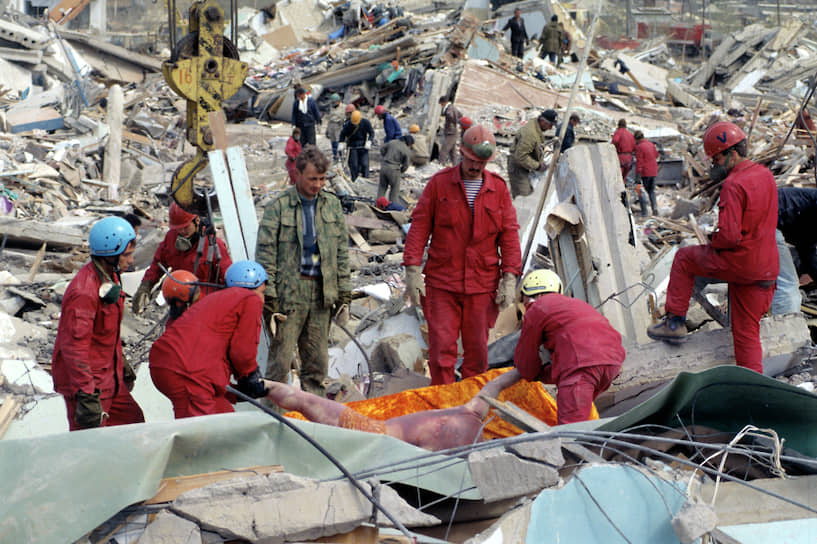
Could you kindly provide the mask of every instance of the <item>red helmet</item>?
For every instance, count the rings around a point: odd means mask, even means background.
[[[707,129],[703,137],[703,143],[706,156],[711,157],[743,141],[746,137],[742,130],[736,125],[730,122],[721,121],[723,122],[716,122]]]
[[[356,111],[356,109],[355,105],[350,103],[346,105],[345,110],[346,113],[350,113]]]
[[[169,225],[171,229],[176,230],[183,228],[191,223],[197,216],[184,210],[175,202],[173,202],[170,207],[169,214]]]
[[[198,278],[192,272],[185,270],[177,270],[170,273],[165,279],[162,286],[162,293],[166,301],[178,300],[182,302],[193,302],[196,294]]]
[[[376,201],[376,206],[384,210],[390,203],[388,199],[384,196],[383,197],[379,197]]]
[[[375,107],[374,113],[377,115],[381,115],[385,113],[386,111],[385,107],[383,105],[379,105]]]
[[[473,122],[470,118],[466,116],[462,116],[459,121],[459,125],[460,124],[462,128],[466,129],[470,128],[473,124]]]
[[[461,152],[472,160],[485,161],[493,159],[496,153],[496,142],[492,131],[488,128],[482,125],[475,125],[466,130],[462,138]]]

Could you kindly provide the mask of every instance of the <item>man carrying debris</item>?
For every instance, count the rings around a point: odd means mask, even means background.
[[[385,133],[384,143],[387,143],[402,136],[402,131],[397,121],[394,116],[387,112],[384,106],[379,105],[374,109],[375,113],[383,122],[383,126]]]
[[[134,313],[139,314],[148,304],[153,286],[159,281],[163,273],[159,265],[176,270],[187,270],[193,272],[201,282],[224,284],[225,271],[232,263],[225,243],[202,225],[199,217],[182,209],[179,205],[174,202],[170,205],[169,218],[170,229],[156,251],[151,264],[144,275],[142,281],[133,298],[132,307]],[[215,290],[210,286],[204,286],[201,290],[201,297]]]
[[[231,265],[226,274],[227,288],[214,293],[190,307],[154,343],[150,353],[150,371],[152,380],[157,389],[171,400],[176,419],[221,413],[234,412],[232,405],[235,400],[228,396],[225,389],[232,375],[236,378],[238,390],[254,398],[265,396],[268,391],[265,381],[261,377],[256,360],[262,322],[262,312],[267,276],[262,266],[253,261],[239,261]]]
[[[400,187],[402,174],[408,169],[410,157],[410,149],[414,142],[414,137],[408,134],[400,138],[389,141],[382,149],[383,158],[381,164],[379,184],[376,198],[384,197],[389,190],[389,200],[396,203],[400,203]]]
[[[647,333],[650,338],[671,343],[683,343],[687,332],[685,318],[696,277],[713,278],[728,282],[729,290],[731,322],[735,356],[738,365],[762,373],[762,349],[759,330],[759,319],[770,307],[779,270],[779,260],[775,238],[778,208],[778,195],[774,177],[768,169],[746,158],[747,152],[746,137],[740,128],[729,122],[717,122],[707,129],[703,138],[704,151],[711,159],[710,178],[716,182],[723,181],[719,204],[718,226],[711,236],[711,244],[680,248],[673,261],[666,299],[666,315],[659,323],[648,328]]]
[[[576,113],[571,113],[568,124],[565,130],[564,137],[561,144],[560,153],[563,154],[575,144],[575,136],[574,127],[580,123],[580,116]],[[561,125],[556,130],[557,134],[561,134]]]
[[[593,401],[606,390],[618,375],[625,357],[621,336],[599,312],[584,301],[562,295],[562,284],[558,275],[551,270],[539,269],[531,272],[524,278],[521,290],[526,310],[523,320],[521,334],[514,353],[514,364],[521,378],[557,385],[558,424],[564,424],[587,420],[590,415]],[[541,346],[550,351],[551,363],[543,365],[539,352]]]
[[[525,46],[529,41],[529,37],[526,30],[524,21],[521,16],[521,9],[514,9],[514,16],[508,20],[506,24],[502,29],[503,32],[509,30],[511,31],[510,38],[512,55],[519,58],[523,58]]]
[[[348,163],[350,170],[351,181],[355,181],[360,174],[366,179],[369,174],[369,150],[371,149],[374,132],[371,124],[368,119],[363,118],[360,111],[356,110],[351,112],[349,120],[347,120],[342,129],[340,135],[339,150],[342,154],[344,145],[348,145],[349,151],[349,156]]]
[[[622,180],[626,182],[627,176],[632,166],[633,154],[635,150],[636,142],[633,134],[627,128],[627,122],[624,118],[618,120],[618,127],[612,138],[612,143],[615,147],[619,158]]]
[[[510,190],[512,197],[529,195],[534,191],[530,179],[531,173],[536,171],[541,172],[545,170],[547,166],[543,159],[543,145],[545,141],[544,132],[551,129],[557,122],[557,113],[551,109],[542,111],[535,121],[529,121],[515,134],[508,157],[508,173]]]
[[[351,300],[347,231],[341,203],[335,195],[323,190],[329,161],[315,146],[306,146],[297,160],[298,178],[296,185],[279,194],[265,209],[259,226],[256,257],[269,276],[264,303],[266,325],[276,325],[270,348],[266,373],[267,379],[286,383],[297,345],[301,363],[300,374],[301,387],[305,390],[322,396],[328,368],[328,335],[332,316],[344,312]]]
[[[132,227],[124,218],[110,216],[96,222],[91,229],[89,236],[91,259],[73,278],[63,296],[58,330],[52,356],[52,374],[55,390],[63,395],[66,406],[69,430],[73,431],[90,428],[144,422],[142,410],[130,394],[136,378],[134,371],[123,357],[120,329],[124,308],[125,295],[122,291],[120,272],[129,268],[133,263],[136,235]]]
[[[561,59],[562,43],[563,39],[557,15],[553,15],[550,21],[543,29],[540,40],[540,52],[539,56],[543,59],[547,56],[552,64],[559,63],[560,65]]]
[[[442,165],[453,165],[457,164],[457,153],[456,148],[458,137],[458,126],[461,114],[457,108],[449,101],[447,97],[443,96],[438,100],[442,108],[441,113],[444,117],[443,136],[444,140],[440,154],[439,160]]]
[[[316,102],[303,87],[297,87],[294,92],[295,98],[292,109],[291,123],[301,129],[301,135],[300,142],[303,147],[307,144],[316,145],[316,125],[321,125],[321,116]]]
[[[501,177],[486,170],[486,164],[497,154],[493,132],[485,126],[475,125],[465,133],[461,147],[462,160],[458,165],[441,170],[429,180],[413,212],[411,226],[406,239],[403,264],[406,268],[406,296],[417,306],[422,305],[429,332],[429,366],[433,385],[455,382],[454,366],[457,360],[457,339],[461,334],[464,357],[461,372],[463,378],[487,371],[487,349],[488,331],[494,324],[499,310],[511,305],[516,295],[516,282],[522,267],[516,215],[506,184]],[[431,238],[423,279],[420,267],[428,239]]]
[[[658,158],[659,154],[655,144],[650,141],[645,139],[642,131],[636,131],[634,135],[636,142],[635,154],[636,160],[636,169],[637,181],[636,188],[639,193],[641,204],[641,217],[647,216],[647,207],[644,191],[649,198],[650,207],[652,211],[652,215],[656,215],[655,178],[658,172]]]
[[[338,150],[341,129],[346,119],[345,108],[341,103],[340,96],[334,92],[330,97],[331,104],[329,112],[327,115],[327,125],[325,135],[331,142],[333,161],[338,161],[340,156]]]
[[[430,156],[428,140],[424,134],[420,133],[420,127],[416,124],[412,124],[409,128],[409,133],[414,137],[414,143],[410,148],[410,155],[411,163],[415,166],[423,166],[429,163]]]

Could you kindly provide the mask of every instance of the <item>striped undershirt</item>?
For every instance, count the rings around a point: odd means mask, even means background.
[[[463,182],[467,200],[469,205],[473,212],[473,207],[475,199],[480,190],[483,183],[483,179],[473,180],[469,180],[463,179]]]

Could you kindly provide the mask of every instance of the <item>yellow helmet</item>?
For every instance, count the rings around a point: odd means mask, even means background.
[[[409,126],[409,132],[412,134],[420,132],[420,128],[419,125],[415,124],[413,124]]]
[[[350,119],[352,124],[356,125],[360,123],[362,117],[362,113],[357,110],[353,112],[352,111]]]
[[[562,293],[562,283],[559,277],[554,271],[546,269],[537,269],[527,274],[523,280],[521,290],[522,295],[533,296],[545,293]]]

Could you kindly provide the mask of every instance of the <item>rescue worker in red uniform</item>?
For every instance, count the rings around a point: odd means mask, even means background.
[[[124,306],[124,294],[121,289],[120,271],[129,268],[133,263],[136,234],[130,224],[120,217],[106,217],[93,225],[89,235],[91,259],[75,276],[63,295],[58,331],[52,356],[52,374],[55,390],[63,395],[66,405],[69,427],[71,431],[102,426],[110,426],[144,422],[143,412],[130,394],[135,376],[123,358],[120,330]],[[125,380],[128,373],[132,378]]]
[[[231,265],[226,274],[227,288],[211,294],[192,305],[153,345],[149,356],[151,377],[157,389],[171,399],[176,419],[211,414],[233,412],[232,399],[228,397],[225,389],[233,375],[236,379],[238,390],[256,399],[267,394],[267,386],[260,374],[256,359],[262,323],[263,298],[268,276],[260,264],[253,261],[240,261]]]
[[[611,142],[615,147],[618,154],[622,177],[625,182],[632,165],[633,155],[636,146],[636,142],[633,134],[626,128],[627,124],[625,119],[621,118],[618,122],[618,127],[613,136]]]
[[[531,272],[524,278],[521,291],[526,310],[523,320],[521,334],[514,353],[514,365],[520,376],[530,381],[536,380],[557,386],[557,424],[564,424],[587,420],[590,415],[593,401],[606,390],[618,375],[625,357],[620,334],[612,327],[606,318],[586,302],[562,295],[562,283],[557,274],[550,270],[539,269]],[[540,345],[550,351],[550,364],[543,365],[539,355]]]
[[[778,207],[778,195],[774,177],[767,168],[747,159],[746,138],[741,129],[732,123],[719,122],[712,125],[703,136],[704,150],[711,160],[710,176],[714,182],[724,180],[720,197],[718,226],[711,236],[711,244],[682,248],[677,252],[672,265],[666,300],[666,315],[659,323],[648,328],[647,335],[654,339],[674,343],[683,343],[687,332],[685,318],[696,277],[719,279],[728,283],[733,341],[737,365],[762,373],[762,349],[759,332],[759,320],[770,307],[779,270],[779,259],[775,236]]]
[[[405,245],[403,264],[406,268],[406,296],[415,306],[421,304],[428,324],[429,344],[429,365],[433,385],[453,383],[455,379],[454,369],[457,358],[457,339],[461,334],[464,357],[461,372],[463,379],[487,371],[487,349],[488,331],[494,324],[499,310],[511,305],[516,295],[516,283],[522,267],[516,214],[505,182],[501,177],[486,170],[485,166],[495,156],[496,146],[493,134],[487,127],[475,125],[465,132],[461,146],[461,160],[459,164],[439,171],[428,182],[412,215],[412,221]],[[423,279],[420,268],[425,247],[431,237]]]
[[[641,204],[641,216],[647,216],[647,205],[646,201],[648,196],[652,215],[656,215],[655,178],[658,172],[658,159],[659,153],[654,143],[645,139],[642,131],[636,131],[634,136],[636,141],[635,155],[636,159],[637,189],[638,190]]]
[[[151,264],[144,274],[142,281],[133,298],[132,307],[134,313],[139,314],[146,306],[149,301],[152,288],[162,276],[163,272],[159,265],[176,270],[187,270],[193,272],[201,282],[224,284],[225,272],[232,263],[225,243],[213,234],[208,234],[199,217],[184,210],[174,202],[170,205],[169,216],[170,229],[156,251]],[[203,297],[215,289],[211,286],[202,286],[201,295]],[[211,244],[214,239],[217,245]]]

